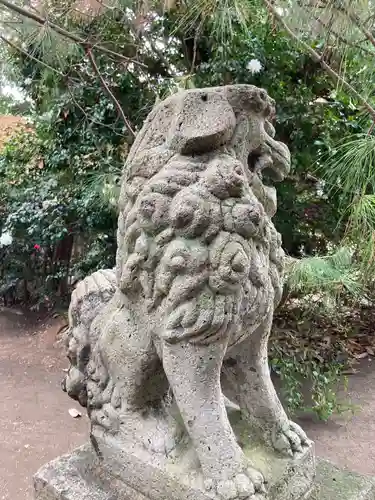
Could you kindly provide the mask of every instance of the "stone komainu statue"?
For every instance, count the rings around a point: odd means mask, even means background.
[[[174,452],[187,434],[198,458],[207,489],[222,499],[247,498],[264,491],[263,476],[251,467],[237,441],[227,416],[229,401],[223,394],[221,380],[228,380],[244,415],[268,444],[289,455],[300,452],[308,442],[302,430],[287,417],[274,390],[267,361],[267,345],[274,309],[281,297],[283,262],[281,239],[270,220],[276,210],[276,191],[263,181],[282,180],[289,170],[290,158],[287,146],[274,140],[274,128],[268,120],[274,113],[274,103],[264,90],[247,84],[179,92],[157,105],[148,117],[129,154],[122,186],[118,227],[117,271],[101,271],[85,279],[73,294],[70,310],[70,329],[67,339],[71,368],[64,384],[68,393],[87,406],[95,438],[109,439],[145,450],[154,457],[166,457]]]

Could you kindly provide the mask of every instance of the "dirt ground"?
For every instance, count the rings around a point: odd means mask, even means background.
[[[89,423],[83,411],[82,418],[72,419],[67,410],[79,407],[61,391],[60,384],[67,363],[60,346],[56,345],[57,320],[42,322],[11,310],[0,309],[0,398],[3,415],[0,428],[0,500],[32,500],[32,475],[41,465],[54,458],[73,449],[87,440]],[[349,419],[337,418],[326,423],[316,422],[309,418],[304,418],[301,424],[315,442],[318,455],[329,459],[339,465],[366,474],[375,475],[375,360],[363,365],[360,374],[350,377],[349,396],[352,402],[360,407],[357,414]]]
[[[32,488],[32,475],[43,463],[84,443],[87,438],[88,424],[87,418],[73,419],[68,412],[70,408],[79,406],[62,392],[60,385],[63,374],[62,369],[69,364],[59,348],[54,347],[58,325],[56,321],[41,327],[39,323],[33,325],[33,320],[9,311],[0,311],[0,397],[2,413],[0,428],[0,500],[29,500],[33,499]]]

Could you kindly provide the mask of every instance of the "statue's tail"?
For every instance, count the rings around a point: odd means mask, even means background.
[[[87,391],[86,387],[87,375],[87,367],[93,348],[97,341],[100,332],[97,329],[91,328],[92,322],[100,313],[113,296],[116,290],[117,286],[115,270],[100,270],[80,281],[73,292],[69,309],[69,327],[65,335],[65,342],[70,362],[70,367],[68,372],[62,383],[62,389],[72,398],[78,401],[83,406],[87,406]]]

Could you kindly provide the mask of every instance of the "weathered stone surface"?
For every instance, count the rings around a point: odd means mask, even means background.
[[[345,470],[339,468],[328,461],[321,459],[317,461],[317,474],[314,491],[309,500],[375,500],[375,477],[368,477]]]
[[[169,497],[159,490],[161,482],[148,475],[149,471],[144,471],[144,482],[150,490],[150,496],[145,496],[128,486],[124,481],[115,479],[108,471],[102,468],[91,446],[85,445],[69,455],[61,457],[40,469],[34,478],[36,495],[36,500],[161,500],[174,500],[185,499],[189,497],[173,496]],[[311,496],[294,497],[291,491],[279,489],[284,481],[280,479],[284,470],[285,477],[289,479],[295,478],[294,471],[288,473],[286,469],[275,461],[270,461],[265,453],[257,454],[257,465],[261,468],[273,470],[271,488],[272,492],[270,498],[277,500],[305,499],[314,500],[375,500],[375,478],[367,477],[341,470],[329,462],[317,459],[317,472],[314,491]],[[190,497],[195,500],[206,499],[213,500],[209,495],[199,497],[202,493],[198,491],[197,496]],[[306,461],[311,460],[312,455],[309,451],[305,456]],[[304,465],[299,462],[298,471],[303,470]],[[300,479],[294,479],[294,484],[298,486]],[[169,488],[173,489],[173,485],[169,484]],[[176,487],[180,488],[179,482]],[[152,489],[154,483],[156,488]]]
[[[136,490],[153,500],[211,500],[216,497],[214,490],[208,490],[204,487],[205,479],[202,472],[197,455],[190,441],[180,442],[174,454],[164,463],[148,460],[137,450],[129,450],[125,448],[119,448],[117,443],[105,440],[100,447],[103,465],[107,472],[123,480]],[[312,444],[294,457],[285,457],[251,438],[248,424],[239,417],[230,419],[236,436],[246,457],[254,468],[262,473],[266,483],[264,493],[258,492],[253,496],[254,500],[303,500],[311,490],[315,474],[315,461],[314,448]],[[236,489],[231,496],[231,482],[222,485],[227,488],[227,498],[236,498]],[[220,493],[225,499],[225,492],[224,487]],[[238,491],[240,483],[236,485]],[[247,494],[241,498],[248,498]]]
[[[276,210],[276,190],[262,181],[266,178],[281,181],[291,168],[288,147],[274,139],[275,131],[269,120],[274,115],[274,103],[264,90],[248,85],[230,86],[179,92],[159,104],[150,114],[129,152],[120,198],[116,270],[101,271],[85,279],[73,294],[67,343],[71,367],[63,385],[69,394],[88,407],[93,439],[105,467],[118,470],[121,477],[137,488],[146,487],[140,481],[142,471],[150,471],[151,490],[167,497],[171,495],[170,487],[183,498],[213,498],[235,500],[266,497],[264,475],[271,485],[273,472],[264,472],[257,462],[256,441],[286,456],[284,465],[311,453],[312,446],[301,428],[289,420],[275,392],[268,367],[267,346],[274,308],[281,299],[284,255],[281,246],[281,239],[271,220]],[[226,411],[234,406],[222,392],[233,395],[247,423],[251,438],[247,446],[240,445]],[[294,473],[298,491],[288,493],[290,500],[310,490],[315,463],[311,460]],[[183,483],[188,475],[184,467],[186,456],[193,456],[195,465],[190,473],[198,479],[193,486]],[[168,475],[173,465],[175,480]]]
[[[104,474],[97,457],[91,445],[89,444],[79,448],[71,454],[60,457],[44,466],[35,474],[34,479],[35,500],[114,500],[118,499],[125,500],[146,500],[146,498],[132,489],[123,482]]]
[[[113,454],[104,457],[99,461],[91,445],[86,445],[69,455],[61,457],[40,469],[34,479],[37,500],[113,500],[117,498],[124,500],[211,500],[215,497],[212,491],[205,491],[202,486],[203,478],[195,457],[187,450],[184,460],[177,465],[172,459],[166,468],[158,468],[156,464],[145,463],[131,453],[111,447],[104,451]],[[306,492],[306,485],[311,486],[311,463],[314,459],[313,449],[308,449],[300,456],[293,459],[282,458],[261,446],[257,446],[252,449],[247,449],[245,453],[251,452],[254,464],[270,480],[268,488],[270,500],[302,500]],[[262,499],[266,497],[258,494],[253,499]],[[118,455],[114,456],[115,451]]]

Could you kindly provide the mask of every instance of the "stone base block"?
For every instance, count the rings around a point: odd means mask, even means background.
[[[156,459],[152,460],[133,449],[118,446],[115,440],[111,442],[108,438],[101,441],[99,447],[104,466],[108,474],[120,479],[151,500],[217,500],[216,494],[205,490],[203,477],[197,456],[189,442],[182,446],[177,459],[172,458],[165,463],[158,463]],[[285,458],[278,456],[272,451],[263,446],[245,445],[242,450],[250,457],[254,467],[262,472],[267,482],[268,496],[258,495],[253,500],[301,500],[307,498],[312,488],[315,472],[314,448],[313,444],[295,459]]]
[[[91,445],[87,444],[79,448],[72,453],[58,458],[42,467],[34,476],[35,500],[147,500],[146,497],[137,492],[123,482],[106,475]]]
[[[147,500],[157,498],[161,500],[174,500],[182,497],[166,497],[156,490],[154,495],[148,496],[143,495],[123,482],[109,474],[101,465],[91,445],[85,445],[71,454],[59,458],[41,468],[34,477],[35,493],[35,500]],[[309,495],[302,497],[311,500],[375,500],[375,479],[348,472],[341,470],[325,460],[317,459],[317,474],[313,491]],[[281,490],[281,497],[276,490],[272,497],[276,500],[287,498]],[[146,475],[144,479],[152,485],[152,479]],[[198,498],[193,496],[186,496],[191,500]]]
[[[317,473],[314,490],[309,500],[375,500],[375,478],[365,476],[340,469],[328,461],[321,459],[317,459]]]
[[[99,428],[93,430],[92,441],[108,474],[122,481],[151,500],[218,500],[214,490],[207,491],[198,457],[189,436],[185,433],[168,456],[150,451],[133,439],[122,435],[111,436]],[[253,467],[262,473],[267,483],[267,496],[261,494],[255,495],[254,500],[301,500],[306,498],[311,492],[315,475],[315,461],[313,442],[294,458],[284,457],[262,444],[257,444],[257,438],[248,422],[238,412],[231,415],[231,424],[239,444]]]

